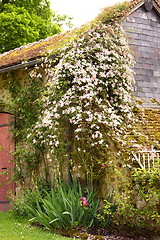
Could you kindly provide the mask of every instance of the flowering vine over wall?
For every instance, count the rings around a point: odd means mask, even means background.
[[[106,152],[110,145],[110,141],[121,142],[126,130],[133,122],[132,90],[134,82],[133,73],[131,69],[133,61],[128,45],[120,25],[111,26],[107,26],[99,21],[95,26],[88,30],[76,40],[60,50],[60,56],[56,62],[56,66],[51,68],[49,63],[45,69],[48,81],[46,90],[43,95],[43,110],[32,132],[28,133],[28,140],[31,140],[34,145],[44,147],[47,151],[49,159],[56,158],[63,158],[62,150],[66,155],[70,154],[69,158],[73,157],[73,150],[77,152],[83,152],[83,159],[88,157],[84,155],[90,153],[90,160],[95,158],[95,150]],[[40,78],[43,76],[36,70],[36,76]]]

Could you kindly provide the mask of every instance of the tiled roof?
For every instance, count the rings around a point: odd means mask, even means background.
[[[38,42],[31,43],[21,47],[0,55],[0,69],[2,69],[6,67],[18,64],[24,61],[32,60],[43,56],[47,56],[50,52],[54,52],[60,46],[61,46],[62,41],[65,45],[65,41],[67,41],[67,39],[73,39],[73,36],[76,32],[76,30],[72,30],[65,33],[63,33],[59,35],[55,35],[46,39],[42,40]],[[131,0],[133,1],[124,2],[128,4],[129,4],[127,10],[123,11],[119,10],[119,16],[118,14],[119,19],[120,19],[126,15],[133,9],[140,4],[144,4],[144,0]],[[153,0],[156,5],[156,7],[160,8],[160,0]],[[114,6],[108,9],[113,10]]]
[[[137,128],[139,131],[140,132],[149,137],[147,138],[150,139],[152,141],[158,141],[160,144],[160,111],[158,110],[144,109],[144,111],[141,117],[141,127]]]
[[[155,0],[156,4],[160,7],[160,1],[159,0]]]
[[[154,1],[160,8],[160,0],[154,0]]]
[[[132,2],[131,0],[131,4],[133,7],[142,2],[144,3],[144,0],[133,0]]]
[[[146,127],[148,130],[148,135],[151,137],[149,138],[155,139],[160,142],[160,111],[156,111],[156,110],[151,112],[150,109],[145,109],[146,122],[147,126]]]
[[[137,5],[142,2],[143,3],[146,1],[144,0],[132,0],[131,2],[131,6],[133,6],[133,7]],[[160,0],[154,0],[152,1],[156,3],[156,6],[157,4],[160,8]]]
[[[40,57],[48,55],[50,51],[50,48],[56,48],[57,45],[60,45],[64,38],[70,37],[67,31],[66,33],[52,36],[45,39],[41,40],[38,42],[30,43],[24,46],[22,46],[19,48],[17,48],[8,52],[4,53],[0,55],[0,68],[1,68],[15,64],[21,63],[22,61],[26,61]]]

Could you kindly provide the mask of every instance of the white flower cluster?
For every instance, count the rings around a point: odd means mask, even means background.
[[[91,146],[108,146],[106,136],[120,136],[126,128],[126,126],[132,122],[133,115],[131,106],[132,98],[131,94],[134,81],[133,74],[131,68],[133,60],[126,41],[121,30],[120,26],[113,27],[111,34],[106,25],[99,23],[93,28],[84,33],[82,37],[72,43],[72,46],[64,48],[62,52],[62,57],[55,69],[57,70],[46,70],[49,74],[49,85],[47,89],[47,94],[44,99],[44,110],[34,130],[37,135],[36,139],[40,139],[41,144],[46,144],[52,152],[60,143],[60,136],[65,126],[61,127],[64,119],[68,121],[73,127],[74,138],[78,141],[82,138],[87,138],[87,143]]]

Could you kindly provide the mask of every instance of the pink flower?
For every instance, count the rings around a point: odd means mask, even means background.
[[[83,201],[87,200],[87,198],[85,197],[81,197],[80,200]]]
[[[107,164],[103,163],[102,166],[104,168],[108,167]]]
[[[89,207],[89,204],[86,197],[82,197],[80,198],[81,202],[81,206],[88,207]]]
[[[84,200],[83,202],[83,206],[89,207],[89,204],[87,200]]]

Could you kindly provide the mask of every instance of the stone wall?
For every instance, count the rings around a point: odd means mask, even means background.
[[[160,17],[157,12],[153,9],[148,12],[143,5],[128,16],[123,22],[123,26],[126,32],[129,37],[129,42],[134,55],[136,63],[134,69],[136,74],[135,77],[136,82],[135,91],[135,95],[142,99],[144,103],[143,104],[144,107],[149,107],[160,106],[160,104],[153,104],[153,99],[160,102]]]

